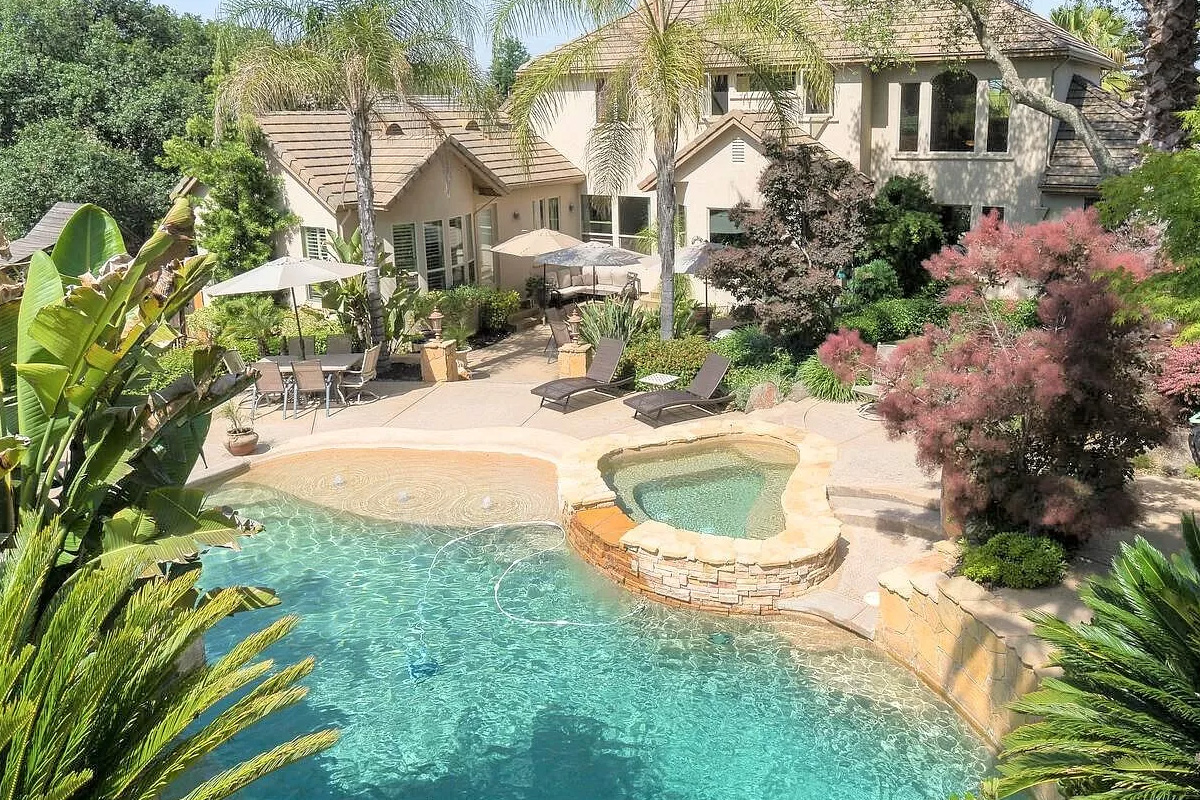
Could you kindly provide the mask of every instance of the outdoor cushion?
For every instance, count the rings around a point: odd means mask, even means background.
[[[546,285],[548,289],[555,289],[559,288],[556,272],[548,270],[545,275]]]
[[[572,280],[571,270],[568,268],[561,268],[556,270],[557,278],[557,284],[558,288],[566,288],[575,285]]]

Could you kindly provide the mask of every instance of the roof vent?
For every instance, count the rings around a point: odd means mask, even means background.
[[[402,126],[397,123],[389,123],[385,129],[385,135],[390,137],[393,136],[403,136],[405,132]]]
[[[746,144],[744,140],[740,138],[735,138],[732,143],[731,152],[731,159],[733,163],[744,163],[746,151]]]
[[[464,129],[468,131],[480,131],[480,126],[477,120],[471,119],[464,125]]]

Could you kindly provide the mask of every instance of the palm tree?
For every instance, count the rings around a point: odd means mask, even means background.
[[[57,590],[51,589],[54,563],[62,556],[67,529],[54,517],[45,527],[24,526],[16,538],[16,546],[0,559],[0,791],[14,800],[107,800],[161,797],[178,778],[236,735],[303,698],[307,690],[297,684],[314,666],[311,658],[275,671],[261,653],[295,626],[295,617],[283,617],[235,646],[223,658],[181,669],[187,655],[209,630],[242,603],[238,592],[226,590],[193,600],[198,570],[170,580],[141,580],[146,566],[132,561],[100,567],[94,564],[75,573]],[[325,730],[300,737],[259,754],[201,782],[186,795],[186,800],[220,800],[270,772],[326,749],[338,739],[335,730]],[[194,720],[211,711],[201,725]]]
[[[1090,0],[1076,0],[1071,3],[1051,10],[1050,18],[1054,23],[1083,41],[1093,46],[1117,64],[1120,69],[1104,73],[1102,87],[1124,98],[1130,94],[1132,81],[1130,75],[1125,70],[1131,52],[1138,48],[1138,40],[1131,22],[1119,12],[1110,8],[1096,5]]]
[[[798,99],[792,95],[794,70],[803,70],[808,92],[818,98],[831,92],[832,71],[821,52],[817,16],[804,4],[781,3],[776,0],[719,0],[713,4],[686,0],[502,0],[494,15],[498,39],[518,29],[545,26],[545,20],[576,22],[589,29],[603,28],[531,61],[518,75],[507,105],[516,142],[523,153],[531,150],[533,130],[554,120],[561,86],[573,80],[597,80],[599,117],[588,140],[589,175],[594,189],[614,195],[643,162],[649,138],[657,177],[656,220],[662,275],[660,326],[662,339],[672,338],[676,200],[675,165],[681,128],[698,126],[705,102],[705,72],[715,62],[748,74],[768,99],[767,107],[785,138]]]
[[[371,159],[371,125],[377,104],[384,100],[400,102],[425,118],[435,132],[441,130],[421,99],[429,96],[450,97],[469,107],[485,110],[492,98],[462,37],[471,33],[475,16],[470,5],[459,0],[241,0],[226,0],[220,15],[244,41],[218,93],[216,114],[219,123],[230,114],[252,115],[281,110],[312,107],[340,109],[348,116],[358,215],[367,266],[366,281],[373,342],[386,344],[378,267],[379,241],[375,225]],[[245,37],[246,28],[257,30],[260,35]]]
[[[1196,64],[1200,51],[1197,35],[1197,24],[1200,19],[1200,2],[1196,0],[1140,0],[1146,15],[1145,45],[1142,74],[1145,87],[1143,140],[1157,150],[1170,151],[1181,149],[1186,143],[1186,133],[1181,123],[1180,113],[1190,111],[1195,107],[1200,89]]]
[[[1080,595],[1092,614],[1091,623],[1071,624],[1042,613],[1036,616],[1037,634],[1056,647],[1053,662],[1064,670],[1061,678],[1045,678],[1040,688],[1012,706],[1015,710],[1040,717],[1040,721],[1018,728],[1006,738],[1000,760],[1001,777],[992,788],[1003,798],[1038,784],[1057,783],[1066,797],[1150,800],[1200,798],[1200,533],[1192,514],[1182,520],[1186,553],[1169,558],[1140,538],[1132,545],[1123,545],[1109,576],[1093,581]]]

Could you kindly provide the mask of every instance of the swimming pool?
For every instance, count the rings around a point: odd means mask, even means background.
[[[603,466],[606,481],[616,494],[618,505],[636,521],[655,520],[686,530],[728,537],[765,539],[780,533],[786,524],[780,498],[798,462],[795,449],[757,437],[725,436],[716,441],[656,446],[620,452],[607,458]]]
[[[281,666],[312,654],[318,659],[307,700],[231,743],[227,753],[203,767],[207,775],[254,751],[332,723],[342,728],[343,739],[329,752],[276,773],[242,792],[244,800],[296,798],[413,798],[417,800],[761,800],[765,798],[872,800],[937,800],[975,785],[989,763],[988,754],[956,715],[910,674],[852,636],[825,625],[738,619],[646,604],[618,588],[562,547],[559,529],[524,523],[455,540],[474,529],[373,518],[303,501],[278,489],[235,483],[215,495],[267,524],[266,532],[245,541],[242,552],[216,551],[205,557],[205,586],[237,582],[273,586],[285,601],[281,607],[239,615],[224,622],[207,642],[210,657],[282,613],[299,613],[303,622],[271,652]],[[419,488],[396,493],[396,485],[414,485],[411,462],[394,458],[393,488],[373,504],[420,502]],[[482,509],[495,487],[454,485],[455,509]],[[410,678],[409,665],[424,650],[439,667],[425,680]],[[589,626],[533,624],[558,619]],[[355,480],[347,475],[331,496]],[[509,569],[497,592],[493,582]]]

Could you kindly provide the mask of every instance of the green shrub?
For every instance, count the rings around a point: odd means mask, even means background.
[[[948,316],[946,308],[934,300],[922,297],[884,299],[865,306],[855,312],[842,316],[837,322],[837,326],[859,331],[864,341],[875,343],[905,339],[922,333],[927,322],[938,326],[944,324]]]
[[[743,326],[731,330],[729,334],[715,340],[712,345],[713,350],[729,358],[733,367],[745,367],[766,365],[772,363],[778,356],[779,348],[775,340],[758,326]]]
[[[198,348],[197,344],[169,349],[157,357],[158,370],[151,373],[149,384],[151,390],[161,389],[183,375],[192,373],[193,355]]]
[[[822,363],[816,355],[812,355],[799,365],[797,374],[800,382],[804,385],[811,396],[821,400],[836,402],[851,402],[857,398],[852,385],[844,383],[831,369]]]
[[[789,355],[783,354],[777,362],[756,366],[732,368],[729,373],[726,382],[735,397],[732,405],[739,410],[744,410],[752,388],[761,383],[773,383],[778,387],[781,397],[786,397],[797,381],[797,367]]]
[[[1048,537],[1015,532],[996,534],[981,545],[968,545],[964,552],[960,571],[966,577],[981,584],[1019,589],[1030,589],[1059,584],[1062,580],[1066,567],[1064,548],[1059,542]]]
[[[488,288],[483,292],[480,307],[480,318],[483,331],[491,333],[505,332],[508,328],[508,320],[511,315],[517,312],[520,307],[521,298],[517,291]]]
[[[634,343],[627,348],[622,363],[628,365],[639,380],[644,376],[656,373],[664,373],[679,376],[680,380],[675,385],[679,387],[686,386],[696,375],[710,351],[707,340],[699,335],[665,341],[655,338],[648,338]]]
[[[644,309],[636,307],[632,300],[622,300],[614,298],[607,298],[603,301],[580,304],[578,308],[582,321],[580,327],[580,337],[595,348],[601,338],[613,338],[628,343],[635,343],[656,335],[658,323],[657,315]]]
[[[902,297],[902,291],[896,270],[886,260],[876,259],[856,269],[847,284],[844,296],[847,307],[861,307],[882,300]]]

